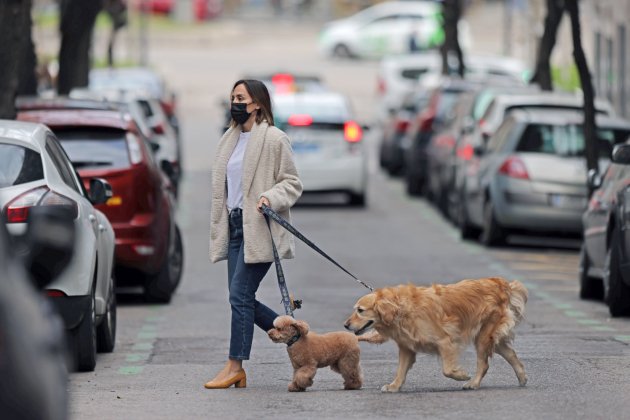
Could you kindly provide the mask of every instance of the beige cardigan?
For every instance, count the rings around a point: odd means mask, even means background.
[[[244,155],[242,184],[243,192],[243,216],[244,258],[246,263],[273,262],[273,251],[268,228],[264,217],[256,208],[259,199],[263,196],[269,200],[271,208],[290,221],[290,210],[302,193],[302,185],[295,166],[289,139],[286,134],[274,126],[270,126],[265,122],[254,124]],[[220,141],[213,166],[212,177],[211,226],[210,239],[210,260],[215,262],[227,259],[229,239],[229,221],[226,203],[227,196],[226,177],[227,164],[238,140],[240,132],[240,127],[228,129]],[[272,234],[281,258],[294,258],[294,237],[275,222],[271,221]]]

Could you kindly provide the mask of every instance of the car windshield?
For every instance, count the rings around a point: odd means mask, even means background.
[[[532,124],[526,128],[518,144],[516,151],[521,152],[552,154],[563,156],[584,156],[585,146],[585,142],[583,129],[581,125],[567,125],[563,126],[544,124]],[[599,157],[611,159],[612,150],[615,144],[623,143],[630,135],[630,129],[621,129],[599,128],[597,131],[597,144]]]
[[[286,123],[288,119],[291,115],[308,115],[313,118],[313,122],[319,122],[332,123],[343,122],[350,118],[350,114],[345,102],[342,98],[333,97],[327,98],[310,99],[308,98],[276,99],[274,102],[274,117],[277,123],[281,125]]]
[[[119,169],[129,167],[130,163],[125,135],[125,131],[114,129],[74,129],[56,130],[55,133],[76,169]]]
[[[43,167],[40,154],[30,149],[16,145],[0,143],[0,188],[4,188],[22,184],[43,179],[44,177]]]

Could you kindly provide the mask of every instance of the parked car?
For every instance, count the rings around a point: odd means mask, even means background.
[[[584,299],[597,299],[604,298],[609,307],[610,314],[615,317],[630,315],[630,229],[630,214],[628,210],[630,203],[630,144],[615,146],[612,157],[612,162],[608,167],[602,179],[593,175],[589,179],[594,190],[587,208],[582,217],[584,242],[581,249],[579,274],[580,286],[580,297]]]
[[[0,309],[0,342],[2,346],[0,353],[0,411],[5,419],[37,419],[66,420],[68,416],[68,394],[67,390],[68,374],[66,362],[67,350],[63,322],[46,297],[41,293],[40,286],[44,287],[65,270],[72,257],[75,239],[74,221],[70,212],[55,212],[51,206],[38,208],[45,211],[41,214],[31,208],[26,233],[22,239],[26,247],[18,252],[15,240],[9,236],[5,223],[0,223]],[[55,236],[48,234],[52,229],[56,232]]]
[[[145,92],[139,91],[120,91],[116,90],[110,91],[102,90],[97,92],[84,89],[75,89],[70,92],[68,101],[64,102],[60,97],[52,100],[39,100],[35,102],[43,109],[51,108],[50,102],[60,104],[56,107],[67,107],[74,106],[78,108],[107,109],[117,108],[127,110],[133,117],[141,131],[151,143],[156,161],[160,163],[165,160],[171,164],[162,167],[171,182],[175,198],[178,197],[179,187],[183,172],[181,144],[177,138],[177,134],[169,122],[168,118],[158,100]],[[34,109],[38,106],[23,100],[19,107],[23,109]],[[81,99],[74,102],[73,99]]]
[[[181,142],[179,117],[177,111],[177,104],[176,95],[168,86],[162,77],[152,69],[144,67],[129,67],[121,68],[92,69],[89,74],[89,81],[88,88],[93,91],[99,92],[100,91],[110,92],[113,90],[124,92],[139,92],[143,95],[147,95],[155,99],[159,100],[170,123],[177,135],[178,141]]]
[[[327,93],[306,93],[274,96],[274,116],[277,126],[284,130],[291,140],[296,165],[306,193],[313,192],[343,192],[348,194],[350,206],[365,206],[367,191],[367,157],[363,139],[363,128],[356,120],[348,100],[341,94],[331,92]]]
[[[330,22],[322,29],[319,39],[319,48],[323,54],[329,56],[370,58],[379,57],[388,54],[398,54],[408,52],[410,37],[414,36],[416,45],[423,49],[432,48],[441,44],[443,37],[441,21],[441,7],[437,2],[425,1],[406,2],[402,1],[391,1],[369,7],[347,18]]]
[[[130,113],[123,109],[100,110],[86,109],[57,109],[22,111],[18,114],[18,119],[43,123],[53,130],[86,184],[93,179],[101,178],[108,180],[112,187],[113,196],[98,207],[110,220],[116,233],[115,261],[118,286],[143,286],[147,301],[168,302],[179,283],[182,273],[184,252],[181,235],[175,219],[174,199],[170,181],[166,175],[169,170],[161,170],[154,158],[151,145]],[[169,165],[168,161],[162,161],[161,165]]]
[[[504,243],[507,236],[513,231],[565,233],[579,235],[582,230],[581,217],[587,203],[586,167],[584,153],[585,143],[582,128],[583,114],[578,111],[549,110],[520,110],[511,112],[490,139],[485,148],[476,150],[480,155],[478,172],[467,178],[464,187],[462,209],[464,213],[462,229],[481,230],[480,242],[488,246]],[[624,141],[630,134],[630,122],[600,115],[597,119],[597,146],[600,158],[600,165],[604,166],[609,162],[613,146]]]
[[[412,195],[422,195],[426,190],[428,167],[426,148],[435,132],[442,130],[449,119],[453,108],[461,94],[472,89],[479,84],[475,81],[444,77],[436,88],[432,89],[427,106],[418,112],[414,120],[410,124],[401,143],[404,157],[404,178],[407,194]]]
[[[114,249],[114,231],[107,217],[95,207],[104,204],[108,199],[111,188],[105,180],[95,177],[89,180],[90,194],[87,193],[82,182],[53,132],[43,125],[31,123],[2,120],[0,124],[0,202],[3,221],[14,236],[24,234],[29,213],[34,208],[45,206],[61,206],[72,213],[77,235],[76,254],[66,271],[47,286],[47,292],[61,315],[69,332],[70,347],[78,370],[91,371],[95,368],[97,351],[110,352],[114,350],[116,331],[116,301],[114,291],[113,263]]]
[[[384,57],[380,62],[377,77],[377,94],[379,98],[377,118],[381,121],[389,115],[399,109],[406,94],[415,89],[419,82],[423,82],[424,86],[438,85],[442,76],[442,57],[436,52],[432,51],[424,53],[392,55]],[[477,79],[503,79],[515,86],[523,83],[527,74],[527,67],[522,61],[509,57],[489,55],[482,55],[470,54],[465,57],[465,68],[467,77],[473,77]],[[449,75],[456,75],[457,69],[451,66],[449,71]]]

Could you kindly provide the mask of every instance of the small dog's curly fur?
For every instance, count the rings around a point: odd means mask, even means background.
[[[300,336],[295,342],[289,345],[287,349],[294,371],[293,379],[288,388],[289,392],[304,391],[313,384],[313,379],[318,368],[330,366],[333,371],[341,374],[344,380],[344,389],[351,390],[360,389],[362,385],[362,375],[360,365],[360,352],[359,341],[370,341],[370,337],[358,337],[351,333],[343,331],[333,332],[320,335],[309,331],[309,327],[306,322],[285,315],[277,317],[274,321],[274,328],[268,331],[269,336],[274,343],[290,343],[293,338]]]

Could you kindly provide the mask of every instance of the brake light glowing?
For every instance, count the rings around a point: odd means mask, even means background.
[[[396,122],[396,132],[401,133],[407,132],[406,131],[409,125],[409,120],[399,119]]]
[[[37,206],[64,206],[69,208],[72,212],[73,218],[78,217],[78,206],[74,201],[53,191],[46,187],[39,187],[28,191],[20,195],[6,205],[3,212],[6,223],[23,223],[27,222],[30,208]]]
[[[308,126],[312,124],[313,120],[312,116],[305,114],[294,114],[289,117],[287,121],[289,125],[294,126]]]
[[[525,165],[521,159],[515,156],[509,156],[504,162],[499,169],[499,173],[509,177],[528,180],[529,176]]]
[[[344,137],[346,141],[353,143],[360,142],[363,136],[362,129],[356,122],[352,121],[347,121],[344,125]]]
[[[473,146],[470,144],[466,144],[457,149],[457,156],[462,160],[467,161],[471,160],[474,154]]]
[[[286,73],[277,73],[272,76],[271,80],[274,85],[279,84],[292,84],[294,83],[294,79],[293,75]]]

